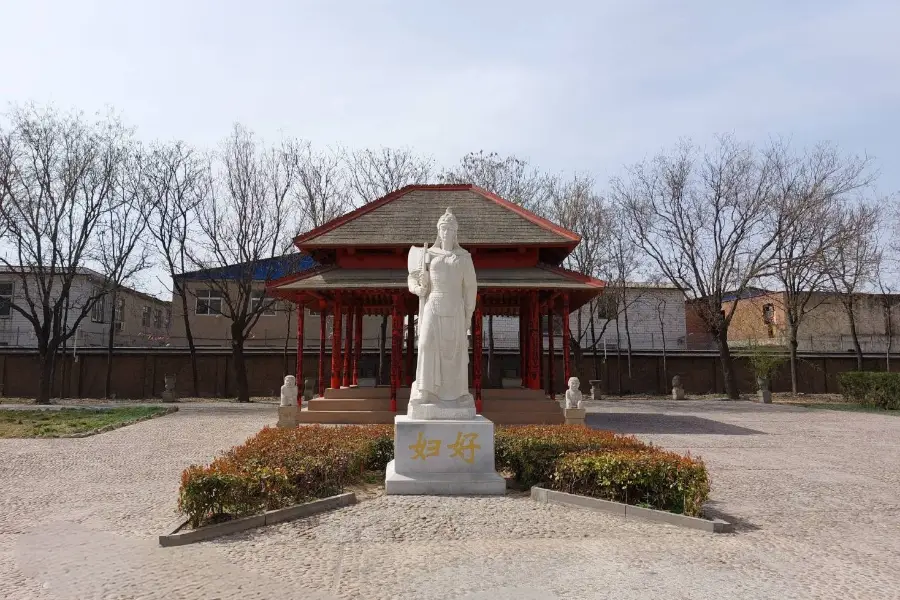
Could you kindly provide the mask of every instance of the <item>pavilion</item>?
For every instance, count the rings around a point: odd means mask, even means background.
[[[411,246],[435,242],[437,219],[451,206],[459,222],[459,244],[471,253],[479,282],[472,328],[472,348],[483,348],[482,322],[485,315],[519,316],[521,389],[482,389],[482,352],[473,352],[470,359],[471,384],[478,412],[499,423],[557,423],[563,420],[559,405],[553,400],[555,368],[552,358],[543,368],[544,339],[551,357],[562,353],[565,381],[572,373],[569,346],[569,314],[603,291],[603,282],[562,268],[561,264],[580,242],[580,236],[474,185],[409,185],[295,238],[296,247],[316,260],[318,267],[269,282],[268,294],[289,300],[298,305],[298,345],[297,380],[302,383],[303,306],[322,314],[318,358],[318,394],[301,413],[300,422],[349,423],[392,423],[395,413],[404,411],[415,370],[415,316],[419,299],[407,289],[407,256]],[[391,315],[390,387],[358,387],[363,315]],[[326,313],[333,315],[330,360],[330,386],[326,389]],[[562,324],[562,348],[554,350],[554,319],[548,318],[546,339],[542,330],[542,316],[555,315]],[[403,357],[404,319],[406,316],[406,353]]]

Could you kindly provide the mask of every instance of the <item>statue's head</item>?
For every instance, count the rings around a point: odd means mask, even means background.
[[[574,391],[578,390],[580,386],[580,381],[578,377],[570,377],[568,381],[568,389]]]
[[[450,207],[444,213],[437,222],[438,239],[443,250],[451,250],[455,249],[457,242],[458,222]]]
[[[289,386],[295,386],[296,384],[296,380],[295,376],[289,375],[284,377],[284,385]]]

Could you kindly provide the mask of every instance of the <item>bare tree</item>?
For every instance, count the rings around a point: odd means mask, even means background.
[[[428,183],[434,168],[434,162],[432,158],[419,156],[407,148],[393,148],[383,147],[376,150],[368,149],[360,150],[350,153],[344,151],[344,158],[347,168],[350,187],[355,197],[353,202],[354,206],[360,206],[386,195],[407,185]]]
[[[610,263],[603,251],[611,235],[611,213],[603,199],[595,190],[595,182],[590,175],[576,174],[570,179],[555,176],[548,180],[545,212],[551,220],[581,236],[581,242],[566,259],[564,266],[579,273],[593,277],[601,276]],[[571,350],[576,358],[576,364],[581,364],[584,344],[583,339],[589,329],[592,339],[591,345],[595,379],[599,377],[599,358],[597,350],[598,339],[595,322],[601,311],[605,314],[608,308],[607,302],[594,298],[589,301],[587,313],[589,328],[583,327],[583,310],[576,314],[576,334],[571,337]],[[600,333],[601,339],[609,322],[606,322]]]
[[[840,221],[841,235],[826,256],[826,272],[832,289],[840,301],[849,322],[850,331],[857,360],[857,370],[863,370],[863,355],[857,329],[856,313],[859,294],[875,283],[883,254],[877,239],[877,229],[882,210],[878,204],[862,202],[846,207],[841,212]]]
[[[775,251],[775,236],[764,227],[774,192],[774,180],[771,157],[726,136],[719,138],[715,150],[702,152],[689,143],[683,143],[673,152],[632,167],[627,178],[613,180],[614,199],[625,211],[635,240],[664,276],[689,299],[694,300],[706,328],[717,342],[728,397],[738,399],[739,393],[728,342],[728,329],[738,303],[734,302],[726,313],[722,308],[725,295],[731,293],[739,300],[749,285],[771,266]]]
[[[782,300],[787,326],[792,390],[796,395],[798,388],[797,371],[798,333],[805,316],[819,306],[826,297],[822,294],[829,282],[825,258],[833,247],[849,232],[839,225],[840,208],[846,203],[848,195],[869,185],[872,179],[868,171],[868,158],[843,157],[833,146],[822,144],[801,156],[792,156],[786,146],[777,147],[773,153],[773,164],[776,174],[776,201],[772,211],[771,226],[776,239],[775,245],[776,251],[773,274],[782,291]]]
[[[604,268],[605,276],[608,282],[607,289],[617,297],[617,305],[621,307],[621,317],[624,322],[629,380],[632,376],[632,342],[628,308],[641,300],[643,293],[629,293],[628,282],[632,280],[641,267],[641,255],[637,246],[628,233],[627,216],[621,207],[616,207],[610,211],[611,226],[602,249],[607,257]],[[618,315],[616,320],[617,340],[617,355],[620,351],[619,334],[619,320]],[[621,378],[621,369],[618,374]],[[619,387],[621,392],[621,381]]]
[[[355,197],[354,204],[360,206],[386,195],[407,185],[425,183],[429,182],[434,166],[432,159],[418,156],[408,149],[381,148],[377,150],[367,149],[345,154],[350,187]],[[378,383],[382,383],[382,375],[386,361],[386,336],[388,315],[382,315],[379,344],[378,372],[377,379]],[[488,367],[488,379],[490,379],[490,361]]]
[[[197,209],[208,191],[209,177],[209,161],[192,148],[181,142],[153,146],[145,156],[145,177],[143,189],[145,220],[148,224],[148,231],[156,247],[156,254],[172,281],[172,300],[181,304],[181,314],[190,355],[192,378],[192,390],[195,397],[199,395],[199,378],[196,347],[191,327],[188,293],[183,280],[176,276],[189,270],[190,266],[187,251],[188,242],[196,232]]]
[[[306,230],[321,226],[339,216],[351,208],[351,193],[348,174],[340,153],[333,151],[315,151],[308,142],[298,141],[287,142],[285,150],[287,156],[291,157],[294,162],[290,166],[297,179],[297,185],[291,187],[294,200],[302,215],[301,230]]]
[[[525,160],[514,156],[502,157],[494,152],[486,154],[482,151],[467,153],[457,166],[444,171],[439,177],[440,181],[447,183],[474,184],[535,213],[542,214],[547,206],[545,202],[548,180],[547,175],[532,166]]]
[[[545,214],[548,209],[547,196],[551,181],[547,175],[532,166],[525,160],[514,156],[502,157],[494,152],[485,154],[482,150],[466,154],[457,166],[446,170],[439,175],[439,180],[444,183],[473,184],[538,214]],[[487,376],[490,381],[493,373],[494,336],[493,315],[488,314],[488,346]]]
[[[199,254],[189,245],[188,253],[193,262],[202,269],[209,292],[208,307],[216,298],[221,315],[230,321],[230,336],[238,402],[248,402],[250,397],[244,346],[254,327],[264,313],[273,309],[276,300],[266,297],[260,288],[263,283],[282,274],[292,236],[297,230],[290,216],[290,194],[299,176],[296,144],[289,141],[278,147],[265,148],[242,126],[236,125],[231,135],[223,145],[219,154],[210,193],[199,205],[198,223],[202,236]]]
[[[143,238],[148,225],[143,213],[143,188],[144,182],[143,159],[140,149],[131,149],[117,171],[111,198],[110,208],[101,215],[97,231],[98,261],[111,289],[110,316],[107,347],[107,359],[104,392],[106,399],[112,395],[111,384],[118,307],[121,288],[149,266],[149,249]]]
[[[82,322],[113,289],[113,282],[122,278],[127,268],[128,256],[123,254],[105,266],[105,274],[90,269],[100,254],[98,234],[107,215],[117,208],[119,200],[113,189],[126,161],[129,134],[117,120],[109,118],[90,123],[80,114],[64,115],[50,109],[32,107],[13,109],[5,127],[0,128],[0,220],[3,240],[9,249],[0,260],[7,271],[18,279],[16,297],[11,307],[32,325],[36,337],[39,368],[38,404],[50,403],[57,352],[77,331]]]

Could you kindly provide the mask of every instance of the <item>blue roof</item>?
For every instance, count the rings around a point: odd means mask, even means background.
[[[311,269],[319,265],[310,255],[296,253],[287,255],[250,262],[188,272],[176,275],[178,279],[202,280],[243,279],[250,273],[254,281],[269,281]]]

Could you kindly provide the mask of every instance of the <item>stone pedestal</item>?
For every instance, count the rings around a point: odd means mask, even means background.
[[[505,493],[506,481],[495,471],[494,438],[494,424],[482,416],[464,420],[417,420],[400,415],[395,417],[395,459],[389,463],[386,470],[385,493],[391,495],[501,495]]]
[[[672,400],[685,400],[685,392],[683,388],[679,387],[672,389]]]
[[[298,426],[298,413],[300,409],[295,403],[294,405],[284,406],[279,406],[278,411],[278,418],[277,427],[282,428],[292,428]]]
[[[584,425],[585,421],[586,410],[582,408],[566,408],[564,410],[565,424],[570,425]]]
[[[164,375],[164,390],[162,394],[162,402],[174,402],[178,400],[174,390],[176,382],[175,375]]]

